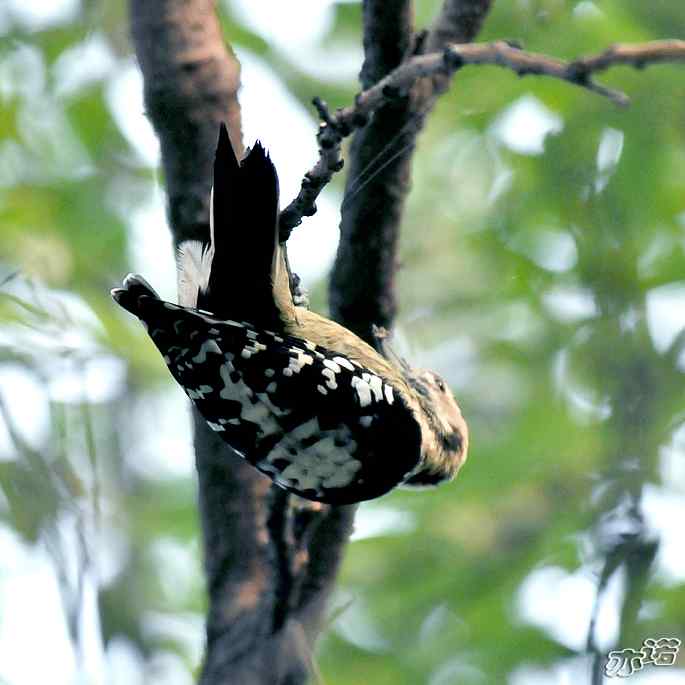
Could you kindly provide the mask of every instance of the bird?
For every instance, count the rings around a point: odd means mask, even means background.
[[[461,410],[445,382],[433,371],[413,367],[393,352],[383,354],[342,325],[294,303],[284,248],[278,239],[279,185],[277,172],[265,148],[258,140],[240,161],[235,154],[226,127],[221,124],[215,156],[208,239],[181,242],[177,255],[179,304],[162,300],[141,275],[128,274],[121,287],[111,291],[114,301],[141,321],[170,371],[209,426],[226,444],[280,487],[305,499],[336,505],[351,504],[380,497],[398,486],[429,487],[454,478],[467,457],[469,435]]]

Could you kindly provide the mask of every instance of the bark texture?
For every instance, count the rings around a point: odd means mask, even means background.
[[[307,668],[298,639],[287,630],[288,649],[283,646],[285,631],[274,634],[276,593],[277,549],[269,534],[271,482],[224,446],[196,413],[194,437],[208,594],[207,645],[201,683],[232,683],[303,682]],[[219,123],[226,120],[234,147],[243,150],[238,99],[240,65],[223,42],[213,3],[209,0],[131,0],[131,26],[138,59],[144,76],[146,108],[160,140],[167,189],[170,226],[175,243],[208,236],[209,199],[213,158]]]
[[[438,93],[444,90],[446,77],[420,80],[406,95],[385,91],[388,102],[376,110],[369,123],[355,134],[350,148],[347,179],[340,226],[341,238],[331,278],[329,293],[331,313],[338,320],[372,344],[379,346],[372,329],[374,325],[391,328],[397,309],[394,281],[397,264],[397,251],[405,198],[410,188],[412,159],[418,135]],[[490,6],[490,0],[447,0],[430,30],[419,34],[414,33],[412,3],[408,0],[364,0],[364,37],[365,59],[360,76],[363,89],[368,89],[414,55],[422,54],[428,45],[433,53],[444,48],[447,40],[459,36],[462,43],[475,37]]]

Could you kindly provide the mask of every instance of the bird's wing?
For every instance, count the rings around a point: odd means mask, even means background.
[[[245,458],[281,486],[309,499],[341,504],[378,497],[400,483],[419,461],[421,437],[419,426],[398,391],[373,372],[331,350],[302,339],[255,328],[244,322],[222,321],[198,311],[181,307],[149,296],[138,297],[137,315],[144,323],[172,373],[214,431]]]

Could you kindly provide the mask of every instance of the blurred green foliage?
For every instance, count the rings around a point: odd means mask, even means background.
[[[651,541],[671,534],[675,522],[664,515],[644,518],[638,505],[647,485],[654,497],[684,498],[685,336],[676,329],[685,323],[685,86],[682,66],[655,66],[641,73],[618,67],[601,79],[631,95],[628,110],[567,84],[485,68],[464,69],[438,105],[419,143],[402,242],[400,342],[450,381],[472,428],[471,457],[456,483],[429,493],[398,492],[361,508],[358,539],[349,546],[330,628],[317,656],[328,685],[525,683],[526,668],[554,668],[584,651],[521,611],[522,587],[537,569],[556,568],[594,578],[627,539],[645,556]],[[140,329],[111,306],[107,290],[127,270],[133,247],[131,217],[155,192],[155,172],[133,148],[111,106],[111,80],[131,59],[125,15],[119,6],[90,0],[81,14],[38,30],[10,22],[0,43],[0,295],[0,391],[7,436],[0,457],[0,523],[16,537],[18,547],[44,546],[58,570],[75,550],[82,552],[81,574],[95,570],[103,640],[125,640],[151,683],[161,655],[176,654],[174,669],[197,670],[199,655],[188,630],[200,638],[204,599],[188,424],[174,460],[186,468],[164,468],[169,444],[149,439],[164,421],[163,395],[177,393]],[[576,2],[569,0],[497,2],[480,39],[512,38],[531,50],[567,57],[595,51],[615,42],[685,36],[685,9],[681,0]],[[658,554],[647,579],[627,576],[618,645],[638,647],[645,636],[685,636],[685,559],[681,542],[678,573]],[[356,74],[343,81],[323,81],[267,40],[229,3],[221,5],[226,40],[261,57],[304,107],[317,94],[338,106],[352,101]],[[321,36],[321,60],[328,45],[359,50],[361,5],[344,1],[334,6],[330,29]],[[13,413],[19,373],[41,390],[46,419],[24,436]],[[107,48],[106,66],[65,89],[65,57],[95,39]],[[59,575],[73,640],[82,640],[72,616],[80,597],[78,577]],[[429,23],[439,2],[417,2],[417,22]],[[60,392],[59,371],[83,384],[79,391]],[[88,390],[92,374],[105,376],[107,391]],[[117,359],[126,361],[116,383],[102,365],[117,369]],[[635,598],[644,610],[633,614],[627,608]],[[556,623],[572,622],[569,614],[559,613]]]

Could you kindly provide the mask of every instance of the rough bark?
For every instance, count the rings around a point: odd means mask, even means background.
[[[374,325],[390,329],[397,311],[394,282],[397,263],[398,240],[405,199],[409,189],[411,164],[417,137],[432,106],[437,88],[442,80],[421,82],[407,94],[392,98],[374,113],[369,123],[355,134],[350,148],[347,179],[340,229],[341,235],[329,291],[331,313],[334,317],[366,340],[377,345],[373,330]],[[427,44],[434,51],[442,49],[444,39],[457,35],[465,42],[474,38],[490,6],[490,0],[447,1],[429,33],[416,36],[413,31],[412,4],[407,0],[388,2],[365,0],[364,5],[364,34],[365,60],[361,72],[362,87],[367,89],[385,77],[407,59],[422,52]],[[469,12],[457,11],[461,6],[469,6]]]
[[[297,631],[281,625],[274,631],[280,580],[277,559],[281,545],[271,537],[269,524],[276,515],[271,506],[274,501],[284,510],[289,504],[274,497],[270,481],[225,447],[195,413],[195,445],[208,597],[207,644],[201,682],[214,685],[221,683],[269,683],[304,682],[308,664]],[[212,165],[219,123],[226,120],[234,147],[242,151],[238,97],[239,65],[224,44],[211,0],[131,0],[131,26],[138,59],[144,76],[146,109],[160,139],[167,191],[169,220],[174,242],[207,236]]]
[[[380,107],[366,126],[355,134],[349,151],[348,174],[342,212],[340,241],[331,280],[329,294],[331,314],[340,322],[371,343],[375,343],[372,328],[373,324],[390,328],[396,312],[394,277],[398,235],[404,199],[409,189],[410,167],[415,131],[411,130],[413,113],[408,96]],[[414,38],[412,4],[409,0],[394,0],[390,2],[367,0],[364,4],[364,39],[365,57],[360,76],[362,87],[366,89],[385,76],[402,62],[410,50]]]
[[[211,168],[219,123],[226,120],[233,144],[239,151],[243,149],[237,95],[240,73],[238,62],[226,49],[215,14],[213,0],[131,0],[131,27],[138,60],[144,76],[145,102],[148,114],[160,139],[168,200],[170,226],[175,243],[205,235],[207,223]]]
[[[425,42],[423,52],[428,53],[441,50],[444,46],[450,43],[467,43],[474,39],[481,29],[484,20],[494,0],[445,0],[445,1],[429,32]]]

